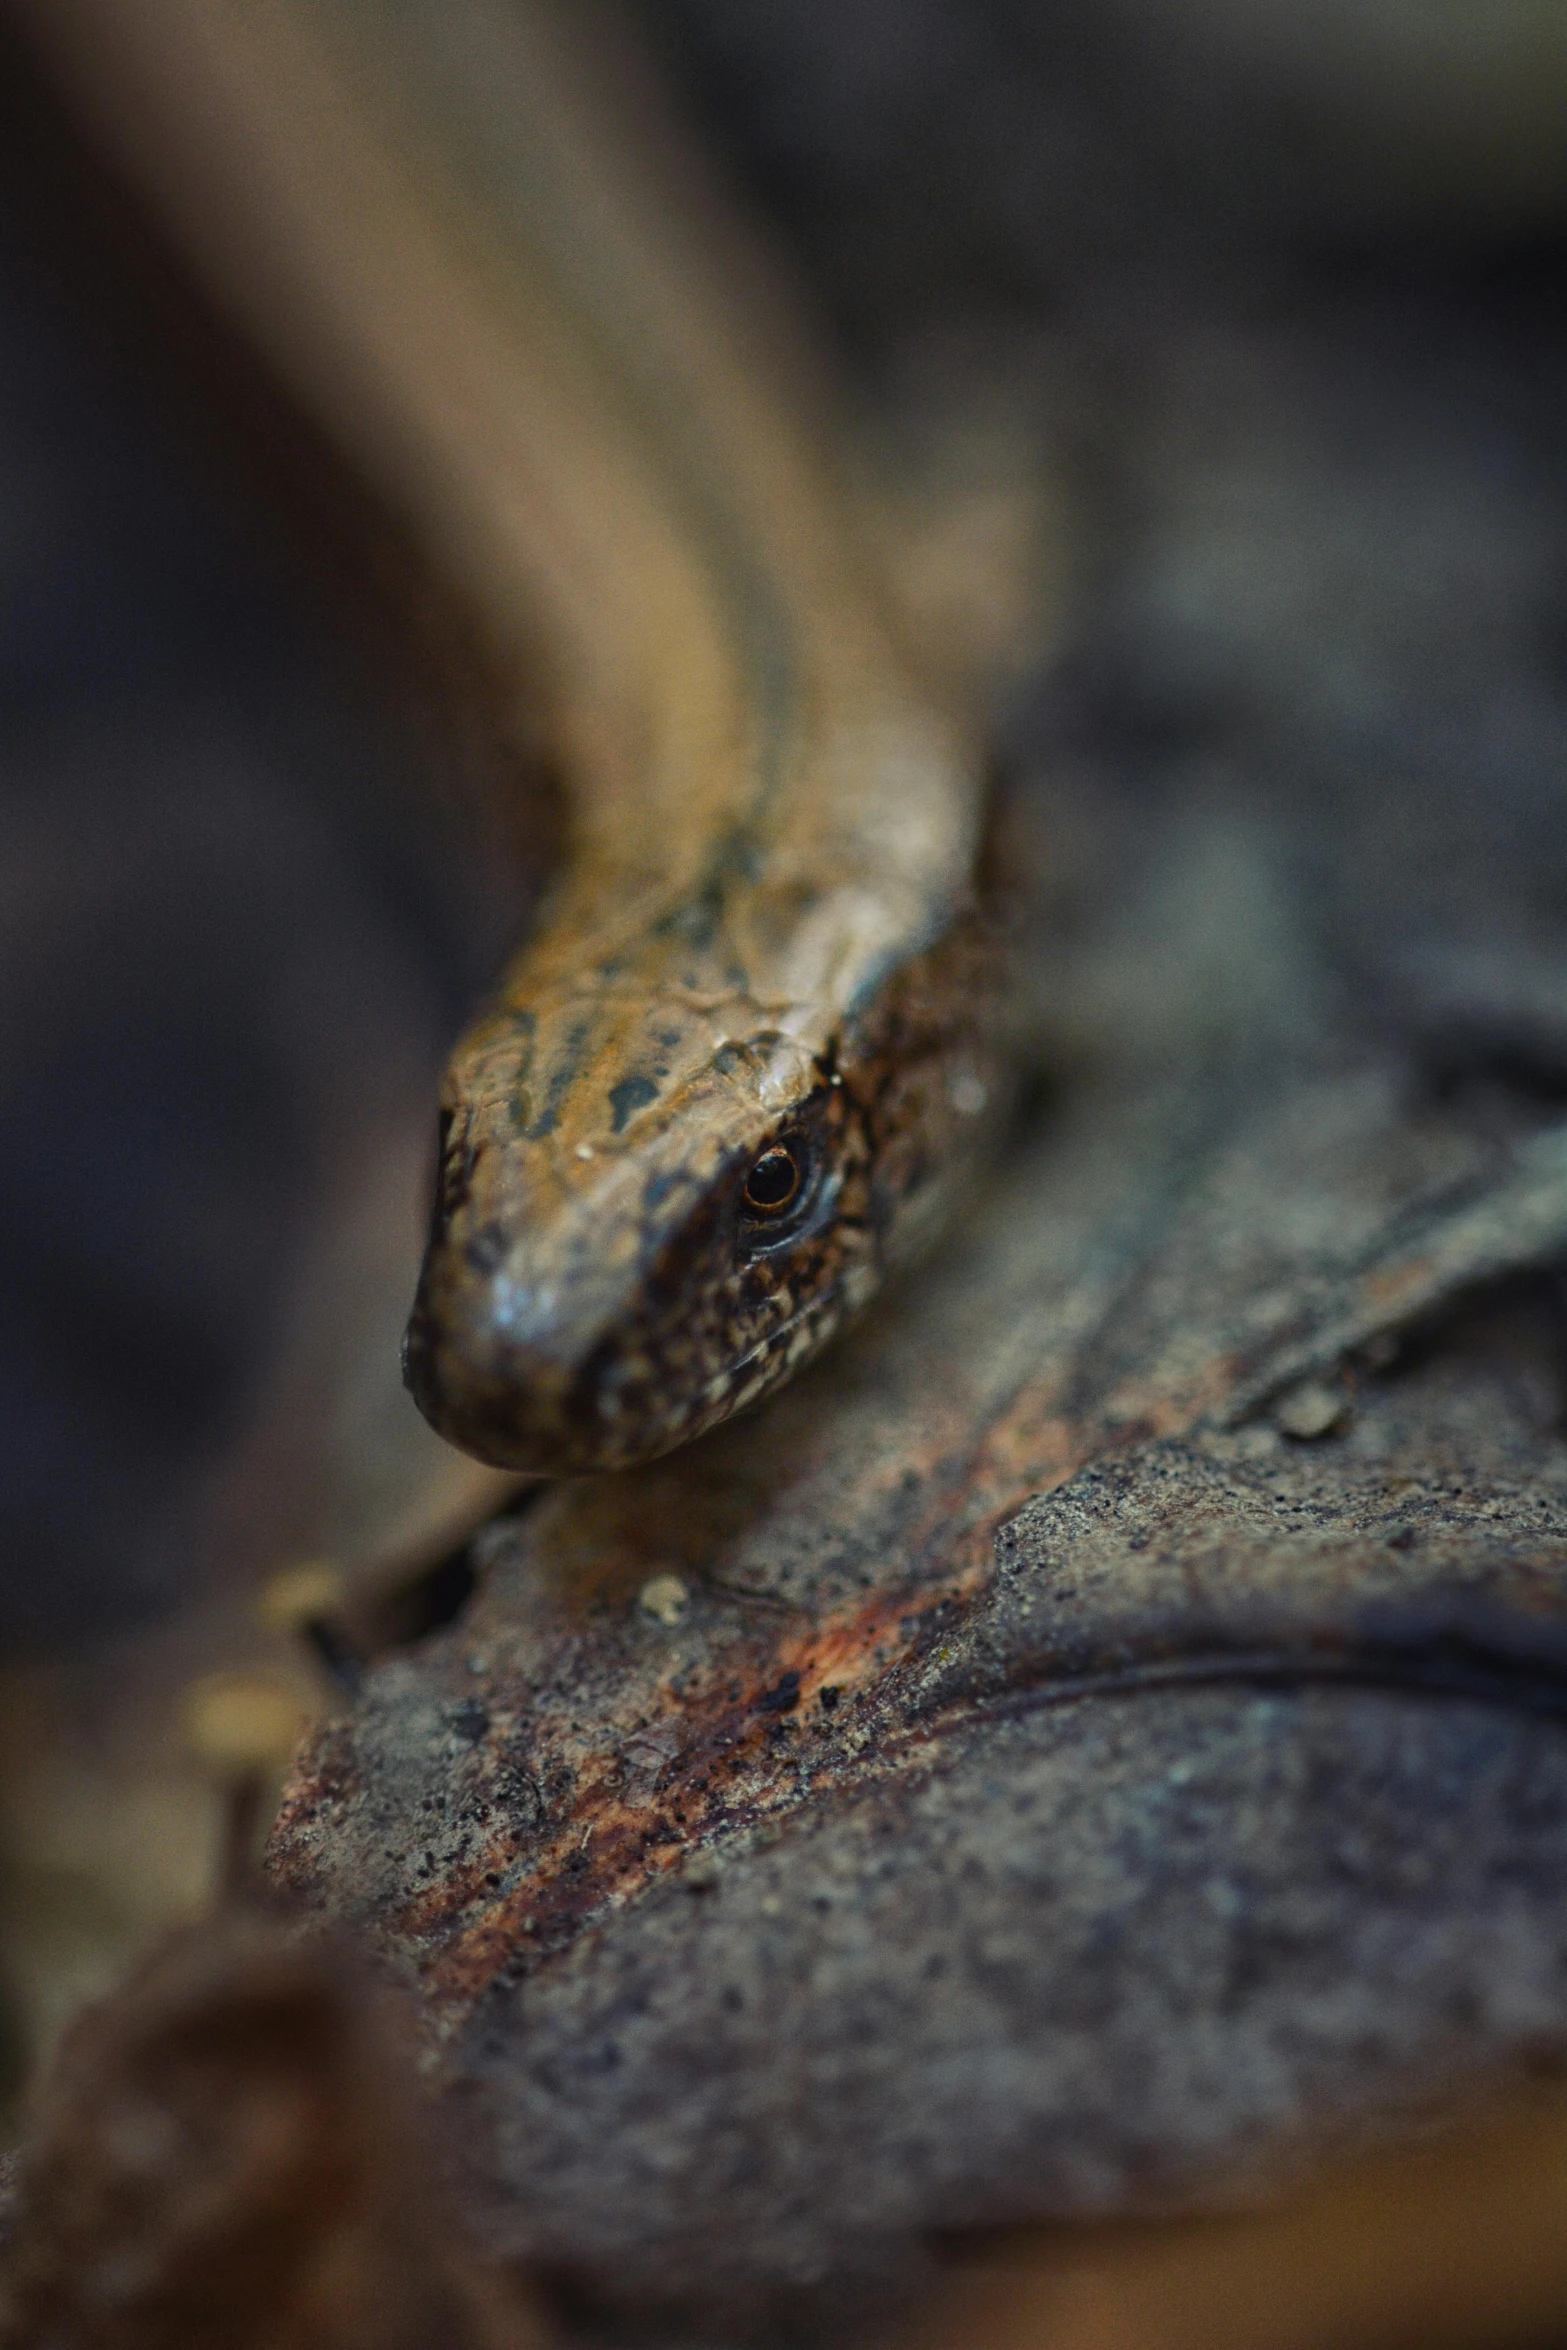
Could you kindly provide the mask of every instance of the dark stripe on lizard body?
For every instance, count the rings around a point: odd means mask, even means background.
[[[982,765],[970,734],[907,670],[848,534],[776,321],[719,207],[687,197],[681,161],[639,97],[619,114],[597,75],[605,28],[580,0],[95,0],[14,0],[207,281],[369,486],[391,505],[489,648],[542,684],[573,817],[569,855],[537,930],[453,1059],[444,1090],[437,1210],[408,1340],[408,1384],[442,1433],[500,1465],[564,1472],[631,1463],[685,1440],[789,1376],[932,1230],[992,1119],[1003,1085],[992,950],[974,898]]]

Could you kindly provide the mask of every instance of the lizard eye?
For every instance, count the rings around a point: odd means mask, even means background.
[[[742,1194],[746,1212],[760,1220],[771,1220],[782,1216],[798,1199],[804,1179],[803,1153],[797,1145],[781,1143],[772,1146],[756,1160],[746,1178]]]

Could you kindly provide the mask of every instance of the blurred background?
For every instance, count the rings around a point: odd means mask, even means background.
[[[868,512],[916,619],[937,640],[968,629],[992,672],[995,727],[1020,775],[1091,775],[1100,819],[1051,883],[1076,963],[1055,994],[1072,1050],[1117,1016],[1095,950],[1173,808],[1220,801],[1275,844],[1337,1018],[1390,1021],[1463,1069],[1487,1051],[1545,1099],[1567,1092],[1567,512],[1567,16],[1553,0],[644,0],[635,12],[711,146],[767,219],[836,341]],[[13,2091],[66,2011],[207,1881],[210,1823],[149,1723],[194,1666],[252,1651],[248,1592],[274,1566],[321,1552],[406,1575],[435,1563],[495,1491],[429,1450],[395,1383],[395,1342],[417,1262],[436,1078],[447,1045],[524,922],[558,840],[547,792],[508,813],[494,799],[481,700],[437,614],[409,634],[404,559],[204,314],[11,29],[0,31],[0,1541],[0,1631],[8,1658],[0,2036]]]

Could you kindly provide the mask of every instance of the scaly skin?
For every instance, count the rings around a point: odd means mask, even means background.
[[[393,507],[488,649],[547,711],[572,817],[568,865],[537,933],[454,1058],[445,1084],[437,1209],[406,1348],[409,1387],[440,1432],[491,1462],[546,1473],[629,1465],[692,1437],[798,1369],[937,1224],[1001,1097],[993,961],[973,895],[982,765],[970,736],[908,672],[845,532],[840,502],[807,428],[811,397],[758,269],[627,67],[604,73],[605,32],[584,0],[554,10],[543,0],[13,0],[221,300],[370,487]]]
[[[814,1354],[937,1225],[985,1130],[1002,1081],[994,1031],[981,1014],[991,995],[990,945],[973,917],[949,925],[938,945],[900,961],[854,1008],[825,995],[780,1000],[747,983],[747,972],[643,938],[622,983],[588,973],[576,989],[551,999],[533,995],[523,959],[515,995],[469,1037],[449,1072],[440,1200],[408,1342],[409,1383],[434,1424],[491,1461],[564,1471],[624,1465],[672,1448],[768,1392]],[[798,1192],[781,1216],[748,1209],[747,1174],[781,1144],[801,1171]]]

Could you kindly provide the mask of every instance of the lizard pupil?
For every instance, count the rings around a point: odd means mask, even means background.
[[[747,1209],[760,1216],[775,1217],[789,1207],[800,1189],[801,1169],[795,1153],[783,1145],[776,1145],[761,1155],[752,1167],[746,1179],[743,1196]]]

